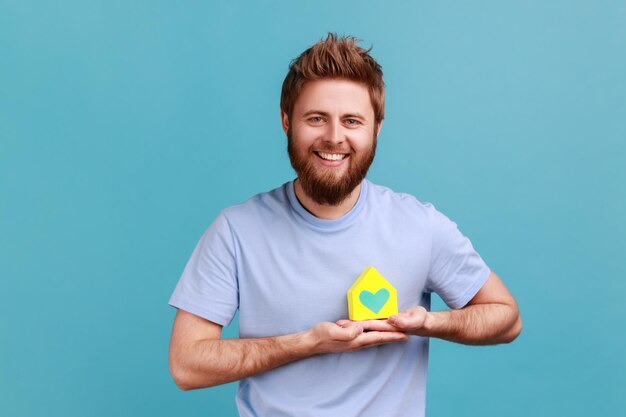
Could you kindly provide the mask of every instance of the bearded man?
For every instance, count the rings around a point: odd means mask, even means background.
[[[492,272],[454,223],[430,204],[370,182],[365,177],[374,158],[377,139],[384,117],[384,86],[381,67],[354,38],[330,34],[291,62],[281,93],[281,123],[287,137],[289,157],[298,178],[271,191],[256,195],[245,203],[223,210],[199,241],[169,301],[177,310],[170,346],[170,369],[176,383],[183,391],[239,381],[236,403],[241,416],[424,416],[425,394],[429,337],[435,337],[463,344],[492,344],[512,342],[522,330],[516,302],[499,278]],[[373,266],[396,287],[399,313],[383,320],[347,321],[346,291],[367,266]],[[238,309],[240,338],[221,340],[221,328],[230,323]],[[430,293],[437,292],[451,309],[440,312],[430,312]]]

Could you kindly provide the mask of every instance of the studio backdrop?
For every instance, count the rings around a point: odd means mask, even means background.
[[[518,300],[524,324],[523,334],[511,345],[472,348],[432,339],[429,366],[427,416],[609,416],[626,410],[625,306],[626,194],[626,3],[622,1],[397,1],[240,2],[194,1],[55,1],[4,0],[0,8],[0,416],[236,416],[235,384],[188,392],[178,390],[168,371],[168,344],[175,310],[166,305],[196,242],[221,209],[294,179],[279,118],[279,91],[290,60],[329,32],[358,37],[383,67],[386,85],[386,116],[369,180],[432,203],[454,220]],[[237,320],[224,331],[225,337],[237,337]],[[446,308],[440,300],[434,300],[434,310]]]

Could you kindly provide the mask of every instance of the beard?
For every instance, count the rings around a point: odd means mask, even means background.
[[[324,169],[316,166],[313,159],[318,157],[307,151],[302,155],[296,149],[290,128],[287,133],[288,141],[288,152],[291,164],[298,176],[302,188],[307,195],[318,204],[336,206],[343,202],[364,179],[374,159],[377,142],[376,136],[374,136],[371,148],[358,157],[351,151],[349,158],[349,165],[346,173],[340,176],[331,168]],[[326,146],[320,151],[331,153],[345,153],[345,150],[335,147]]]

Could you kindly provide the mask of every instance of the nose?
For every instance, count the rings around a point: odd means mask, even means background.
[[[327,124],[328,128],[324,137],[324,141],[330,144],[334,145],[343,143],[345,139],[343,135],[342,126],[339,120],[333,120]]]

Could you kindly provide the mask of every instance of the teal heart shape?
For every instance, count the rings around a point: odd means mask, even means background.
[[[359,295],[359,299],[362,304],[367,308],[376,314],[382,309],[387,302],[390,296],[388,289],[383,288],[376,292],[375,294],[366,290],[361,291]]]

